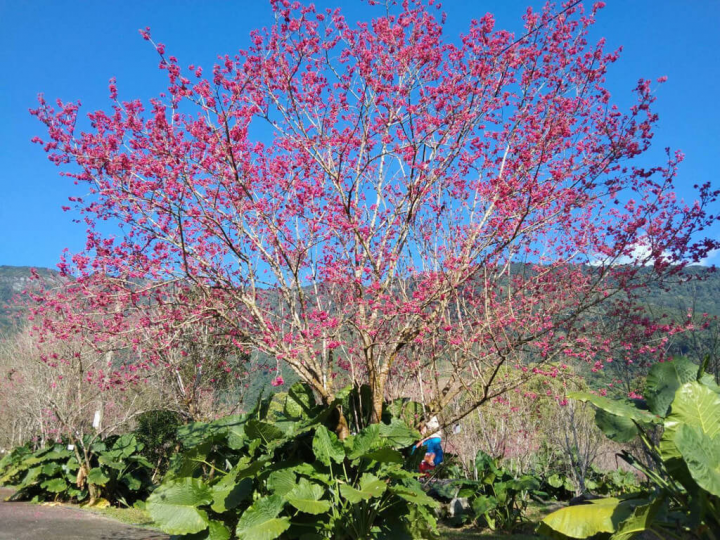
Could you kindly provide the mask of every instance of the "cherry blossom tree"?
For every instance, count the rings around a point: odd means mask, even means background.
[[[708,185],[699,186],[697,202],[678,201],[672,187],[683,155],[668,151],[667,164],[643,168],[634,160],[650,147],[655,122],[653,82],[641,79],[634,90],[637,103],[626,112],[613,105],[605,83],[606,70],[619,56],[587,38],[602,2],[588,8],[576,1],[526,12],[521,36],[495,29],[491,14],[471,22],[466,32],[452,39],[444,34],[444,15],[432,1],[408,0],[367,8],[372,20],[351,25],[338,10],[321,11],[288,0],[272,0],[276,23],[251,35],[251,47],[220,59],[208,77],[200,66],[184,67],[143,29],[142,36],[153,43],[169,81],[168,91],[147,103],[120,99],[115,80],[110,83],[111,110],[90,113],[85,128],[76,103],[41,103],[32,113],[48,128],[48,137],[36,139],[68,177],[87,187],[87,196],[72,200],[88,226],[86,250],[63,259],[62,271],[112,283],[107,316],[120,326],[128,305],[141,305],[181,287],[188,291],[186,309],[176,324],[218,323],[241,351],[258,350],[286,364],[327,403],[333,402],[343,374],[370,384],[374,422],[379,422],[389,378],[424,372],[434,381],[428,407],[437,413],[454,401],[459,418],[511,386],[497,384],[501,366],[517,367],[524,377],[563,354],[594,361],[587,345],[588,314],[706,256],[717,244],[698,235],[716,219],[705,210],[718,194]],[[117,235],[107,233],[107,223],[120,225]]]

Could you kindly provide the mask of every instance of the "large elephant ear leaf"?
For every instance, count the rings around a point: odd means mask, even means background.
[[[691,476],[701,488],[714,495],[720,497],[720,435],[711,438],[697,426],[681,425],[676,432],[674,439],[675,444],[684,459]]]
[[[683,385],[677,390],[670,413],[667,418],[665,424],[665,429],[683,424],[697,427],[711,438],[720,433],[720,395],[701,383],[691,382]]]
[[[632,404],[627,402],[614,400],[598,395],[585,392],[574,392],[567,395],[570,398],[585,402],[589,402],[597,408],[614,415],[630,419],[642,425],[647,425],[660,423],[660,420],[654,415],[644,410],[637,408]]]
[[[288,392],[284,407],[284,411],[287,416],[294,419],[309,418],[315,405],[315,398],[311,388],[306,383],[298,382],[293,385]]]
[[[379,430],[380,436],[386,439],[393,448],[404,448],[411,445],[420,439],[420,433],[410,427],[401,420],[396,418],[392,418],[390,424],[380,424]]]
[[[299,511],[315,515],[329,511],[331,505],[330,501],[325,500],[321,500],[325,492],[324,488],[316,484],[313,484],[305,480],[300,482],[296,487],[285,496],[288,502]]]
[[[659,446],[661,456],[665,463],[670,475],[680,482],[687,488],[692,488],[693,483],[686,465],[683,461],[681,451],[676,447],[675,437],[681,425],[696,427],[710,439],[714,439],[720,432],[720,395],[705,385],[694,381],[683,385],[677,390],[669,413],[664,422],[664,431]]]
[[[607,437],[618,442],[629,442],[639,434],[637,425],[648,426],[661,422],[656,416],[644,410],[638,408],[627,402],[618,401],[586,392],[575,392],[568,394],[570,398],[585,402],[589,402],[596,407],[596,423]]]
[[[275,494],[283,496],[294,489],[297,483],[296,480],[296,475],[294,471],[289,469],[282,469],[270,473],[267,479],[267,488]]]
[[[381,445],[380,428],[378,424],[373,424],[365,428],[352,439],[352,447],[348,454],[349,459],[356,459],[363,456]],[[346,438],[346,444],[348,441]]]
[[[87,481],[92,484],[103,486],[111,479],[106,475],[104,474],[100,468],[96,467],[89,471],[87,477]]]
[[[210,504],[213,499],[211,489],[202,480],[193,478],[184,478],[169,482],[160,486],[147,500],[147,510],[152,518],[164,532],[181,535],[195,533],[205,530],[208,526],[208,517],[206,512],[198,507]]]
[[[626,519],[620,523],[612,537],[612,540],[631,540],[638,534],[649,530],[653,523],[658,512],[662,506],[663,502],[662,498],[657,498],[652,503],[635,507],[631,515]]]
[[[372,498],[379,497],[386,491],[387,484],[373,475],[365,473],[360,481],[359,490],[347,484],[340,484],[340,491],[343,497],[353,504]]]
[[[66,490],[68,486],[64,479],[60,478],[53,478],[42,483],[41,487],[52,493],[60,493]]]
[[[283,438],[284,432],[279,428],[272,424],[252,419],[245,426],[245,434],[252,440],[260,440],[266,444],[275,440]]]
[[[212,487],[213,499],[212,509],[216,512],[221,513],[234,508],[250,496],[253,490],[254,484],[252,478],[244,478],[238,481],[235,475],[229,475]]]
[[[242,514],[236,528],[236,532],[238,540],[273,540],[277,538],[286,530],[290,527],[290,523],[289,518],[285,517],[279,518],[277,516],[282,510],[285,502],[278,494],[258,500]]]
[[[638,428],[634,421],[630,418],[609,413],[602,409],[595,409],[595,421],[597,425],[609,439],[621,443],[629,442],[639,435]]]
[[[646,379],[646,384],[644,395],[651,412],[662,417],[666,417],[677,391],[682,385],[696,380],[698,375],[699,367],[686,358],[678,358],[672,361],[660,363],[653,365]]]
[[[313,452],[318,460],[328,467],[333,460],[337,463],[342,463],[345,457],[345,451],[342,443],[337,436],[322,425],[317,427],[312,444]]]
[[[538,526],[537,533],[557,539],[586,539],[604,533],[614,533],[617,529],[617,525],[624,521],[631,516],[635,508],[645,501],[636,501],[632,500],[622,501],[616,498],[609,498],[593,501],[589,504],[585,504],[565,507],[545,517]]]

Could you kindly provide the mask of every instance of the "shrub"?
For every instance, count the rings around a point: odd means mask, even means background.
[[[88,470],[81,465],[73,448],[65,443],[59,443],[31,452],[25,446],[15,450],[2,463],[0,484],[14,484],[19,490],[12,496],[12,500],[30,500],[37,501],[56,500],[80,502],[87,499],[89,486],[94,485],[101,496],[113,504],[123,504],[128,506],[147,497],[151,487],[150,479],[152,466],[140,453],[143,448],[133,433],[89,444],[92,467]]]
[[[303,538],[368,539],[434,538],[436,526],[433,510],[438,504],[425,494],[416,474],[403,467],[405,460],[404,452],[420,435],[396,417],[386,423],[372,424],[341,441],[328,427],[334,425],[333,414],[350,392],[348,388],[331,406],[316,406],[311,389],[299,382],[286,394],[277,394],[272,399],[260,400],[254,410],[247,414],[228,417],[215,422],[191,424],[180,429],[179,436],[187,452],[169,472],[164,482],[148,499],[147,508],[155,522],[166,532],[186,538],[229,538],[232,530],[239,539]],[[352,417],[357,416],[346,408],[345,413]]]
[[[165,473],[171,457],[177,450],[178,444],[177,432],[179,427],[184,424],[182,416],[175,411],[163,410],[152,410],[139,415],[137,419],[138,424],[135,432],[138,442],[144,446],[142,453],[154,466],[153,476]]]

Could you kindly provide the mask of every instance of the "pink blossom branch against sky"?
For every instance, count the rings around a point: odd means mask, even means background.
[[[154,38],[166,44],[182,65],[202,65],[208,73],[218,54],[230,54],[248,46],[250,30],[272,24],[269,2],[139,2],[80,4],[58,1],[25,3],[0,0],[0,59],[4,68],[0,78],[0,168],[0,221],[4,230],[0,246],[0,264],[54,266],[63,247],[79,252],[85,241],[84,226],[71,223],[74,215],[62,211],[68,196],[84,194],[73,190],[69,180],[58,177],[58,171],[30,141],[42,128],[26,111],[36,105],[36,95],[42,91],[50,99],[81,100],[85,111],[108,108],[107,87],[109,78],[116,77],[122,97],[147,99],[165,89],[165,74],[157,69],[157,54],[136,31],[150,25]],[[680,196],[692,197],[692,185],[710,181],[717,183],[716,162],[720,141],[720,111],[712,101],[720,82],[720,33],[720,4],[711,0],[680,4],[670,0],[638,0],[631,3],[611,0],[600,15],[591,37],[607,37],[608,49],[625,46],[620,60],[608,72],[608,87],[622,109],[633,101],[632,90],[641,76],[653,79],[666,75],[670,80],[660,87],[654,109],[661,116],[650,158],[660,162],[663,148],[682,149],[686,155],[676,184]],[[470,20],[491,12],[496,16],[496,27],[519,33],[522,27],[521,16],[527,3],[540,7],[541,2],[509,2],[500,0],[456,1],[445,2],[448,21],[445,32],[451,40],[467,29]],[[350,22],[364,17],[368,7],[361,1],[316,1],[319,8],[340,6]],[[720,238],[717,229],[709,235]]]

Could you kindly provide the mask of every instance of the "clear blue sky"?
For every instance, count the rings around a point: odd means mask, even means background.
[[[153,34],[185,66],[192,63],[209,69],[219,54],[232,53],[247,46],[249,31],[272,23],[270,4],[262,0],[126,0],[120,1],[0,0],[0,253],[0,265],[55,266],[63,247],[75,252],[84,246],[84,227],[72,223],[73,214],[60,209],[74,192],[71,182],[59,176],[59,170],[48,162],[40,147],[29,142],[34,135],[44,135],[41,125],[27,113],[41,91],[50,99],[81,100],[85,111],[108,107],[107,86],[109,78],[117,77],[121,99],[148,98],[165,89],[165,75],[157,69],[157,57],[152,47],[139,36],[138,29],[150,26]],[[610,71],[608,86],[618,104],[626,106],[631,102],[631,90],[639,77],[654,78],[667,74],[669,81],[659,89],[656,109],[661,116],[654,147],[660,152],[666,145],[686,153],[678,184],[681,196],[692,198],[691,185],[708,181],[720,186],[717,164],[720,150],[720,0],[608,0],[594,31],[594,37],[606,37],[610,47],[624,46],[623,55]],[[520,17],[527,4],[541,5],[527,0],[444,0],[444,10],[448,13],[447,35],[454,36],[466,29],[469,21],[491,11],[496,17],[498,27],[520,32]],[[371,11],[360,0],[317,0],[318,7],[340,7],[352,21]],[[712,232],[720,238],[720,227]]]

